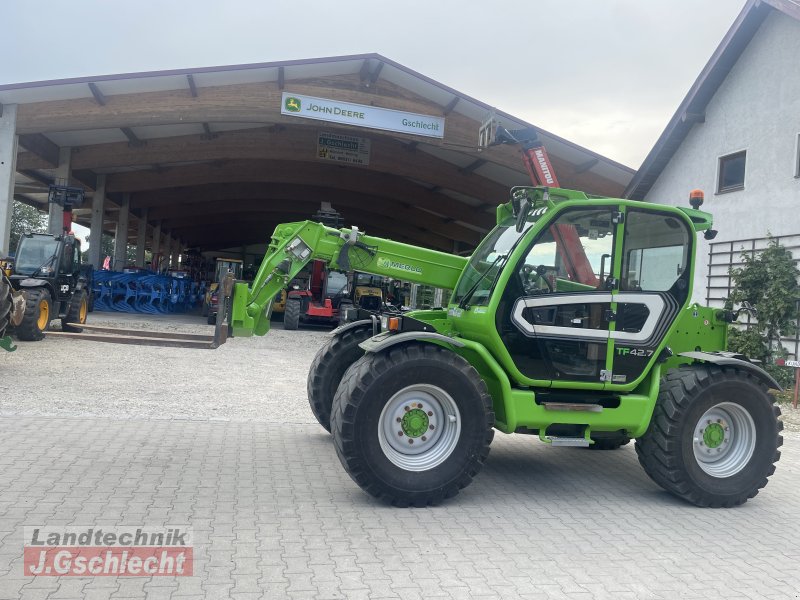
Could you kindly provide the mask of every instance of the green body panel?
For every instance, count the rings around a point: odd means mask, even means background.
[[[312,260],[324,260],[333,268],[341,268],[337,261],[342,247],[347,243],[343,237],[351,233],[350,229],[335,229],[310,221],[278,225],[273,233],[268,251],[252,284],[237,283],[234,292],[231,321],[234,336],[265,335],[269,330],[269,314],[273,298]],[[358,242],[369,247],[370,252],[356,247],[349,252],[356,251],[365,262],[354,263],[351,253],[352,265],[361,272],[395,278],[436,287],[452,289],[467,262],[466,258],[371,236],[364,235],[358,237]],[[299,239],[307,249],[308,253],[292,252],[289,247]]]
[[[501,294],[494,292],[487,306],[474,307],[464,310],[455,305],[449,307],[448,315],[452,321],[452,326],[459,336],[481,343],[496,359],[516,384],[522,386],[573,389],[632,391],[647,377],[648,369],[637,380],[621,384],[602,383],[564,382],[532,379],[519,372],[498,333],[494,321]],[[558,201],[559,196],[551,192],[550,208],[544,217],[533,225],[511,255],[507,264],[513,265],[526,254],[528,244],[552,223],[562,210],[580,208],[618,207],[623,212],[630,207],[641,209],[646,205],[637,201],[605,198],[591,199],[582,194],[583,200],[570,198],[566,201]],[[711,221],[707,213],[662,205],[649,205],[659,212],[671,214],[695,227],[686,211],[708,216],[702,224],[710,227]],[[617,257],[611,273],[619,280],[620,274],[622,236],[618,234],[616,253]],[[494,290],[503,290],[512,274],[512,269],[504,269],[497,281]],[[651,358],[653,362],[664,348],[670,344],[674,332],[670,332]],[[575,291],[587,287],[570,281],[564,287],[564,291]],[[614,342],[610,340],[608,346],[609,356],[614,350]],[[700,346],[711,348],[714,343],[710,340]],[[693,275],[694,261],[690,261],[692,272],[690,279]],[[509,225],[508,219],[498,225]],[[695,333],[695,337],[704,333],[700,331]],[[613,321],[609,329],[614,331]],[[714,349],[721,349],[725,346],[718,346]],[[691,288],[687,294],[691,298]],[[612,311],[617,307],[612,303]],[[560,287],[563,280],[559,280]]]
[[[641,373],[635,380],[618,383],[598,381],[556,381],[531,379],[519,371],[498,332],[495,322],[501,295],[513,274],[513,267],[523,258],[534,238],[547,229],[564,210],[606,208],[623,215],[616,227],[616,244],[608,275],[620,281],[625,213],[632,208],[666,214],[688,225],[693,235],[712,227],[711,215],[702,211],[619,199],[591,197],[581,192],[549,188],[524,188],[532,207],[528,217],[529,227],[504,264],[486,304],[481,306],[450,304],[446,310],[415,311],[406,315],[431,325],[438,333],[458,339],[458,346],[435,340],[426,342],[440,345],[462,356],[476,369],[486,384],[493,401],[497,429],[507,433],[518,431],[545,433],[550,425],[583,427],[586,438],[593,431],[624,431],[633,438],[646,432],[655,405],[661,374],[690,359],[679,357],[678,353],[697,350],[714,351],[726,348],[726,324],[717,320],[712,309],[690,304],[691,289],[687,289],[686,300],[657,348],[653,348]],[[269,304],[278,291],[310,260],[322,259],[334,268],[344,240],[339,234],[349,235],[350,229],[335,230],[318,223],[307,221],[277,226],[269,251],[252,285],[236,284],[231,320],[235,336],[262,335],[269,330]],[[357,270],[454,290],[468,263],[466,258],[363,235],[358,241],[374,248],[375,253],[366,265],[357,265]],[[537,394],[560,389],[578,393],[590,402],[600,394],[618,399],[620,405],[597,412],[582,410],[552,410],[536,402]],[[609,336],[605,363],[612,366],[615,354],[627,352],[625,344],[617,342],[611,334],[616,329],[613,320],[608,324]],[[515,225],[514,207],[510,202],[497,207],[497,226]],[[597,290],[592,286],[558,279],[558,292]],[[302,259],[288,249],[299,238],[310,250]],[[689,286],[693,280],[695,239],[687,263]],[[610,290],[612,312],[617,310],[617,290]]]

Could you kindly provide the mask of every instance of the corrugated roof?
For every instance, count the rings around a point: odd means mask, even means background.
[[[380,78],[407,89],[421,97],[446,107],[457,99],[452,111],[481,122],[491,112],[503,126],[513,129],[534,127],[550,152],[578,164],[597,159],[592,171],[624,186],[634,173],[633,169],[484,103],[378,54],[366,54],[249,64],[106,75],[0,85],[0,104],[22,104],[93,97],[92,86],[104,96],[161,91],[190,89],[189,75],[197,88],[260,82],[274,82],[279,80],[308,79],[336,75],[379,73]],[[79,146],[97,142],[98,131],[76,131],[64,136],[63,143]],[[143,139],[176,135],[159,129],[169,126],[154,126],[141,133],[139,128],[134,132]]]

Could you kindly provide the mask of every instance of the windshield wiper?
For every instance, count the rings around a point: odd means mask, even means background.
[[[40,274],[41,270],[50,265],[57,257],[57,253],[55,253],[42,264],[33,271],[29,276],[34,277]]]
[[[487,275],[498,263],[502,259],[507,257],[509,255],[498,255],[494,261],[489,266],[481,275],[466,293],[459,304],[459,308],[466,310],[468,309],[468,302],[477,289],[481,282],[485,279]]]

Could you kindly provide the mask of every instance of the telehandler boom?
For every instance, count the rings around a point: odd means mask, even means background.
[[[435,504],[460,492],[482,468],[495,431],[534,435],[547,445],[615,449],[635,439],[638,459],[649,476],[666,490],[698,506],[729,507],[743,503],[765,486],[779,456],[781,422],[768,389],[779,385],[748,358],[725,351],[732,314],[691,303],[696,235],[714,236],[711,215],[699,209],[703,199],[696,194],[688,208],[593,196],[580,192],[544,186],[513,188],[510,201],[496,208],[496,225],[469,259],[363,235],[356,227],[336,229],[308,221],[279,225],[253,284],[235,284],[229,326],[235,336],[264,335],[269,329],[270,305],[277,293],[310,259],[325,260],[331,267],[388,276],[455,290],[447,307],[356,321],[338,329],[316,357],[308,379],[309,399],[318,421],[332,432],[339,460],[356,483],[369,493],[397,506]]]

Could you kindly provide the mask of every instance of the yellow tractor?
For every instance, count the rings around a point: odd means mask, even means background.
[[[359,272],[354,272],[353,277],[353,306],[372,311],[380,311],[384,301],[382,289],[383,281],[383,277]]]

